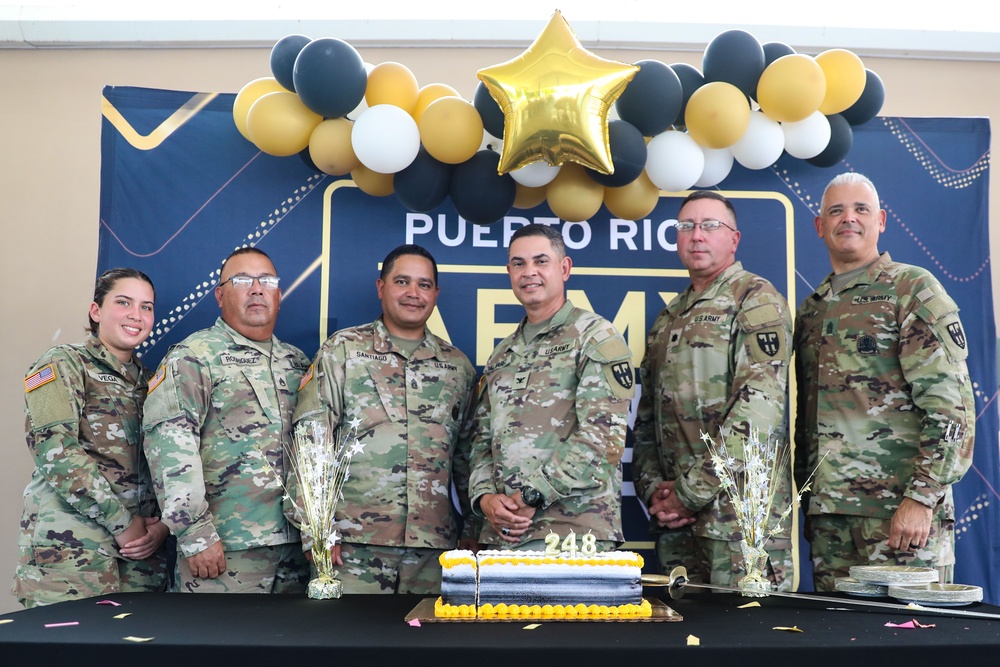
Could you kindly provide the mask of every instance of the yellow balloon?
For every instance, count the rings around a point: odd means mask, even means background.
[[[412,116],[418,125],[424,112],[429,105],[438,99],[445,97],[461,97],[457,90],[450,86],[440,83],[432,83],[426,85],[419,89],[416,103],[412,112]]]
[[[543,31],[525,52],[510,61],[479,70],[478,75],[504,113],[504,142],[497,171],[502,174],[542,159],[553,165],[561,165],[568,161],[576,162],[605,174],[611,173],[614,168],[609,146],[607,120],[610,109],[638,70],[637,66],[603,59],[584,49],[559,11],[556,11]]]
[[[604,199],[604,187],[597,183],[587,175],[583,167],[574,163],[565,163],[556,178],[546,187],[546,199],[553,213],[560,218],[569,222],[578,222],[587,220],[597,213]]]
[[[432,102],[424,112],[419,125],[420,139],[425,148],[432,157],[447,164],[459,164],[471,158],[479,149],[482,142],[484,126],[480,115],[472,103],[458,97],[444,97]]]
[[[345,118],[323,120],[313,131],[309,141],[309,154],[313,162],[321,171],[333,175],[343,175],[349,173],[361,163],[354,152],[351,140],[351,134],[353,127],[353,123]]]
[[[860,98],[865,88],[867,77],[864,65],[859,57],[852,52],[844,49],[832,49],[818,54],[815,59],[825,75],[826,83],[826,94],[818,110],[825,115],[832,115],[846,110]]]
[[[531,187],[525,186],[516,182],[516,193],[513,207],[519,209],[530,209],[536,207],[546,200],[546,194],[547,186],[535,187]]]
[[[276,92],[288,92],[273,77],[265,77],[256,79],[246,84],[238,93],[233,104],[233,112],[234,122],[239,132],[248,140],[251,140],[247,129],[247,116],[252,105],[265,94]]]
[[[827,90],[827,82],[822,68],[812,57],[802,54],[790,54],[777,59],[766,68],[758,81],[757,100],[762,110],[769,118],[781,122],[797,122],[806,119],[819,109]]]
[[[382,63],[374,67],[369,74],[365,97],[366,103],[371,107],[381,104],[390,104],[401,108],[412,115],[418,99],[418,86],[417,79],[407,67],[399,63],[390,61]]]
[[[718,81],[704,84],[693,92],[685,109],[685,121],[689,135],[701,146],[717,149],[729,147],[738,141],[749,125],[751,111],[747,97],[735,86],[729,83]]]
[[[350,172],[351,176],[358,188],[368,195],[380,197],[391,195],[394,191],[393,174],[384,174],[370,170],[362,164],[360,164]]]
[[[604,202],[609,211],[617,218],[625,220],[639,220],[650,214],[659,202],[660,190],[643,171],[640,176],[625,186],[605,189]]]
[[[308,146],[311,134],[324,118],[306,107],[295,93],[287,92],[268,93],[259,98],[250,108],[247,118],[247,128],[251,141],[263,152],[277,156],[288,156],[297,154]]]

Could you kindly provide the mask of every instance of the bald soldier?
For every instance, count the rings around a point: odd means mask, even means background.
[[[573,306],[564,296],[572,265],[559,230],[534,223],[518,230],[510,240],[507,269],[514,294],[527,313],[515,330],[495,348],[485,368],[474,419],[470,489],[474,510],[486,519],[480,542],[522,550],[545,550],[545,538],[551,532],[566,538],[572,533],[596,550],[609,550],[623,539],[620,514],[622,473],[621,464],[634,381],[630,350],[621,334],[605,318]]]
[[[798,404],[796,431],[796,477],[800,483],[819,464],[808,501],[806,538],[810,541],[816,591],[831,591],[838,577],[848,576],[852,565],[928,566],[938,568],[941,583],[954,580],[954,507],[951,486],[962,478],[972,462],[975,418],[974,399],[966,362],[967,342],[956,305],[936,279],[925,269],[892,261],[888,253],[879,253],[877,245],[887,219],[873,182],[859,173],[845,173],[834,178],[825,190],[815,227],[827,246],[833,271],[798,310],[795,333]]]
[[[345,593],[390,593],[439,594],[442,570],[438,558],[443,551],[457,546],[457,523],[450,492],[454,479],[463,505],[467,507],[468,453],[457,448],[461,425],[465,419],[476,371],[463,352],[428,331],[426,324],[434,310],[439,292],[437,264],[429,252],[418,245],[400,245],[387,255],[375,284],[383,314],[373,322],[335,332],[319,349],[310,372],[303,378],[295,424],[314,422],[334,433],[338,428],[355,429],[361,448],[353,457],[336,512],[336,526],[343,541],[330,551]],[[471,536],[473,528],[471,521],[466,528]],[[475,546],[474,538],[465,546]]]
[[[762,440],[771,436],[781,447],[788,447],[785,411],[790,356],[791,318],[785,298],[767,280],[743,269],[735,257],[741,235],[732,203],[716,191],[693,191],[681,205],[676,226],[678,255],[688,271],[692,284],[665,307],[650,330],[641,371],[642,389],[635,422],[632,472],[637,496],[646,503],[657,540],[657,553],[661,571],[668,573],[679,564],[685,566],[692,581],[735,587],[744,575],[741,533],[728,492],[723,492],[702,433],[739,460],[752,428]],[[778,529],[765,546],[769,558],[762,575],[780,590],[790,590],[793,580],[789,520],[780,525],[777,518],[791,502],[791,470],[787,468],[779,478],[770,525]]]
[[[144,444],[164,522],[177,537],[178,557],[174,586],[182,592],[273,593],[304,592],[310,575],[297,529],[286,520],[281,503],[289,471],[286,464],[298,386],[309,361],[301,351],[273,336],[281,298],[279,278],[269,257],[257,248],[240,248],[225,260],[215,295],[222,314],[215,324],[172,346],[150,384],[143,417]]]

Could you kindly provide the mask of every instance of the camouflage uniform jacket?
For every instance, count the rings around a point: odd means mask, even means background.
[[[742,538],[728,493],[720,493],[721,488],[702,434],[711,435],[717,447],[724,442],[728,453],[742,460],[742,444],[752,425],[762,441],[770,432],[787,454],[788,434],[785,414],[792,320],[785,299],[767,280],[744,270],[738,261],[723,271],[702,293],[695,293],[690,286],[663,310],[651,328],[640,373],[642,386],[635,424],[632,471],[637,495],[648,506],[650,498],[662,480],[676,480],[675,491],[685,506],[700,513],[691,528],[694,535],[731,542]],[[786,466],[776,496],[772,526],[791,501],[791,468]],[[774,535],[788,536],[788,520]]]
[[[143,424],[147,436],[144,443],[164,521],[178,540],[179,553],[188,558],[220,540],[227,552],[299,541],[298,531],[285,519],[282,508],[286,448],[291,444],[291,419],[301,378],[308,365],[308,358],[297,348],[272,337],[270,355],[257,343],[239,334],[219,318],[212,327],[196,332],[170,349],[150,383]]]
[[[829,276],[802,305],[797,317],[795,339],[798,404],[796,434],[796,476],[800,483],[826,453],[812,487],[808,514],[828,513],[890,518],[904,496],[938,509],[938,516],[954,517],[950,485],[960,480],[971,464],[976,410],[966,363],[967,343],[955,303],[928,270],[892,261],[886,252],[867,271],[848,284],[839,294],[832,294]]]
[[[457,529],[450,491],[459,432],[469,404],[476,370],[462,352],[428,331],[421,345],[408,357],[394,346],[381,317],[373,323],[335,332],[320,348],[300,390],[300,401],[295,413],[295,424],[316,420],[333,432],[339,427],[351,428],[355,423],[362,451],[353,456],[336,513],[337,527],[345,542],[399,547],[448,549],[456,547]],[[467,488],[467,480],[457,480],[460,489]]]
[[[129,526],[134,516],[154,516],[158,514],[147,464],[141,448],[141,414],[149,373],[139,364],[140,378],[131,380],[122,363],[92,334],[83,344],[55,346],[34,363],[25,384],[35,386],[25,394],[26,440],[37,466],[25,491],[25,512],[22,529],[33,535],[32,541],[53,532],[63,534],[64,548],[103,549],[112,556],[118,554],[114,538]],[[45,548],[60,548],[47,538]]]
[[[470,496],[475,502],[485,493],[512,494],[527,484],[540,491],[545,503],[534,514],[533,524],[522,540],[544,539],[550,530],[565,537],[571,530],[579,535],[591,531],[598,540],[621,541],[621,461],[627,428],[628,411],[634,391],[634,372],[627,344],[611,323],[596,314],[575,308],[567,301],[543,330],[527,343],[522,333],[526,320],[494,349],[481,381],[473,431]],[[500,538],[487,521],[479,541],[499,545]]]

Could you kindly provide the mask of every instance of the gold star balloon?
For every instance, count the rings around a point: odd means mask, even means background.
[[[584,49],[560,12],[556,11],[545,28],[528,49],[512,60],[480,70],[478,75],[504,113],[504,139],[498,171],[502,174],[540,160],[556,166],[568,161],[576,162],[604,174],[613,173],[614,169],[609,146],[607,117],[611,107],[638,70],[637,66],[603,59]]]

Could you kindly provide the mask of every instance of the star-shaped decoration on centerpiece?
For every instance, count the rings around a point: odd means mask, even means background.
[[[637,66],[604,59],[584,49],[560,12],[556,11],[543,31],[526,51],[512,60],[479,70],[478,75],[504,113],[504,140],[497,172],[502,174],[542,159],[555,166],[571,160],[605,174],[613,173],[614,169],[609,143],[607,118],[611,107],[638,70]]]

